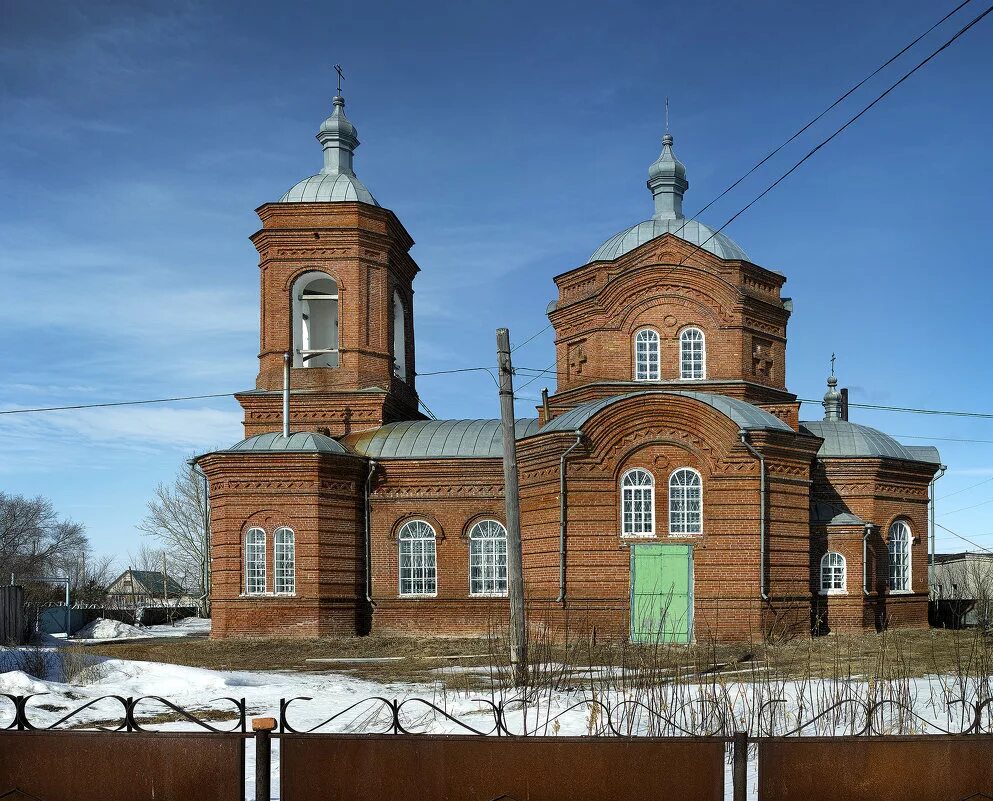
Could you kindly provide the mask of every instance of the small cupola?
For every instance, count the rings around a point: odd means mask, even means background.
[[[667,132],[663,137],[661,154],[649,168],[647,186],[652,191],[655,203],[655,212],[652,219],[683,219],[682,203],[684,194],[689,186],[686,176],[686,168],[673,154],[673,136]]]

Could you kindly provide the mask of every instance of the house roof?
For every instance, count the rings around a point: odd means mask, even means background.
[[[767,411],[741,400],[718,394],[685,390],[648,390],[607,397],[582,404],[548,422],[540,429],[540,433],[559,431],[579,431],[585,423],[601,411],[618,402],[635,397],[655,395],[665,395],[686,397],[706,404],[730,419],[742,430],[770,430],[793,431],[787,424]]]
[[[163,595],[163,573],[159,571],[149,571],[135,570],[129,568],[108,586],[112,588],[122,580],[130,573],[132,580],[148,594],[153,595]],[[185,588],[171,577],[166,577],[166,586],[169,594],[178,596],[186,594]]]
[[[462,420],[429,420],[407,421],[387,424],[379,428],[350,436],[345,440],[356,453],[375,459],[484,458],[499,458],[503,455],[501,421],[497,419],[466,419]],[[515,422],[517,440],[538,432],[538,421],[534,418],[520,418]]]

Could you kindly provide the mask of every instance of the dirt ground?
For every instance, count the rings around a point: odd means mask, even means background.
[[[777,643],[699,644],[691,646],[572,643],[569,647],[539,641],[531,644],[532,661],[540,665],[535,679],[553,684],[608,670],[659,681],[677,675],[683,680],[718,676],[733,680],[817,677],[841,679],[861,677],[906,678],[934,674],[989,676],[993,671],[993,637],[977,631],[895,630],[878,634],[836,635]],[[177,638],[85,645],[85,652],[115,658],[161,662],[215,669],[349,673],[381,681],[443,682],[456,689],[488,686],[496,679],[507,678],[506,645],[494,638],[373,637],[314,639],[241,639]]]

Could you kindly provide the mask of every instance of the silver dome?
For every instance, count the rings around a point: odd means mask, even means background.
[[[361,202],[377,206],[381,205],[354,174],[338,173],[340,174],[316,174],[297,183],[280,198],[279,202],[330,202],[353,201]]]
[[[616,234],[601,245],[591,256],[590,261],[613,260],[649,241],[665,234],[670,233],[692,244],[697,245],[723,259],[749,260],[741,247],[731,239],[722,233],[714,233],[713,229],[695,220],[677,219],[657,219],[653,218],[640,223]]]

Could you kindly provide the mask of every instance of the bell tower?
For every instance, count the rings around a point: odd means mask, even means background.
[[[245,411],[245,436],[280,430],[284,353],[291,353],[291,429],[297,431],[328,429],[331,436],[341,436],[398,420],[421,418],[415,386],[413,310],[413,280],[419,268],[408,253],[414,242],[393,212],[382,207],[355,174],[352,157],[359,144],[356,128],[346,116],[341,93],[333,98],[333,110],[316,135],[323,148],[323,167],[318,173],[299,182],[280,198],[257,209],[263,227],[251,238],[260,255],[260,366],[255,389],[236,395]]]

